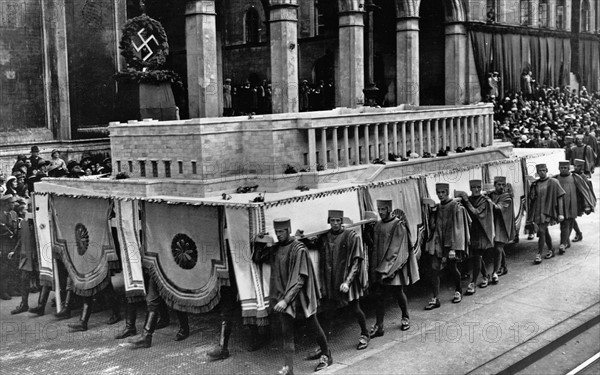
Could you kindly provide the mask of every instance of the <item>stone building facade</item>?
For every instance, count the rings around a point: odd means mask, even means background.
[[[273,113],[298,112],[298,86],[304,80],[316,85],[321,81],[332,81],[335,86],[335,106],[356,107],[364,104],[364,87],[372,82],[379,90],[378,103],[388,105],[468,104],[482,100],[487,72],[498,71],[503,79],[503,91],[520,90],[520,73],[528,68],[542,85],[566,85],[570,71],[590,90],[599,90],[600,53],[598,0],[276,0],[43,0],[5,0],[0,3],[0,144],[73,140],[82,137],[88,127],[103,126],[114,120],[118,86],[110,77],[124,66],[118,47],[121,28],[127,19],[139,15],[144,2],[146,14],[162,22],[169,38],[170,56],[166,64],[184,78],[186,90],[175,94],[182,118],[213,117],[222,115],[222,86],[224,78],[231,78],[234,84],[267,81],[273,84]]]

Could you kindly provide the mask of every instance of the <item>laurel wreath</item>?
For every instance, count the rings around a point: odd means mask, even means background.
[[[183,89],[183,83],[181,78],[178,74],[171,70],[159,70],[141,71],[130,68],[128,69],[114,74],[113,77],[117,82],[125,82],[144,83],[157,84],[165,82],[168,82],[179,89]]]
[[[168,39],[164,29],[160,22],[149,17],[145,13],[127,21],[123,28],[123,34],[119,46],[121,50],[121,54],[126,60],[129,67],[140,71],[145,68],[154,70],[163,65],[166,61],[169,51]],[[138,39],[138,33],[141,29],[145,29],[146,36],[153,35],[156,39],[158,44],[152,56],[145,61],[139,55],[134,46],[133,41]]]

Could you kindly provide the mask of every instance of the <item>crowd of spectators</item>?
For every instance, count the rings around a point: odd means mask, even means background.
[[[598,155],[598,147],[597,138],[600,119],[600,91],[590,94],[583,86],[578,94],[567,86],[563,88],[536,87],[532,94],[520,93],[514,93],[502,98],[491,98],[494,105],[495,138],[514,143],[514,147],[525,148],[561,148],[570,149],[579,138],[593,150],[594,154]]]
[[[99,177],[111,174],[111,163],[110,159],[100,155],[83,156],[80,161],[74,160],[65,161],[61,156],[59,150],[52,150],[50,159],[46,160],[39,156],[40,151],[38,146],[31,146],[31,152],[30,156],[22,155],[18,156],[9,176],[0,174],[0,195],[12,195],[18,199],[28,200],[30,197],[30,193],[34,191],[34,183],[45,177],[59,177],[80,178],[86,176],[94,176]]]

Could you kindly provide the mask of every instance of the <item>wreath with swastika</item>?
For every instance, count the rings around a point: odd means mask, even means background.
[[[139,71],[144,70],[144,68],[153,70],[158,68],[163,65],[166,61],[169,51],[168,39],[162,24],[158,21],[149,17],[145,14],[128,20],[123,28],[123,34],[119,46],[121,50],[121,54],[126,60],[129,67]]]

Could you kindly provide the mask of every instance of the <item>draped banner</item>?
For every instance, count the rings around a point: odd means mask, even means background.
[[[136,297],[145,296],[145,287],[142,266],[142,257],[139,238],[140,226],[138,210],[139,202],[135,200],[116,200],[114,209],[117,223],[117,231],[118,239],[121,251],[121,258],[125,291],[126,297],[132,302]]]
[[[392,200],[394,209],[398,208],[404,211],[407,218],[412,240],[416,243],[418,240],[418,236],[423,223],[421,212],[421,197],[419,194],[418,179],[409,179],[399,184],[369,188],[371,198],[373,207],[376,207],[376,201],[380,199],[385,200]]]
[[[145,234],[143,264],[155,281],[161,296],[169,306],[177,310],[192,313],[208,312],[220,301],[220,285],[229,285],[229,274],[226,249],[224,239],[224,216],[222,207],[205,206],[173,205],[147,202],[143,205]]]
[[[54,250],[61,258],[73,282],[73,291],[77,294],[83,296],[92,296],[109,284],[110,280],[109,268],[118,268],[118,259],[113,242],[109,222],[112,209],[112,201],[105,199],[82,198],[77,199],[53,196],[50,201],[54,224],[53,245]]]
[[[41,195],[33,194],[33,205],[35,208],[35,213],[34,217],[38,259],[40,283],[45,286],[53,287],[53,265],[52,244],[51,221],[51,217],[49,207],[49,195]]]
[[[232,262],[232,266],[236,276],[236,280],[242,311],[243,324],[268,325],[268,291],[269,279],[263,277],[263,273],[259,266],[252,262],[251,258],[252,252],[251,241],[257,233],[264,230],[260,217],[262,208],[249,208],[245,210],[232,208],[225,208],[227,235]],[[262,269],[269,268],[265,264]]]

